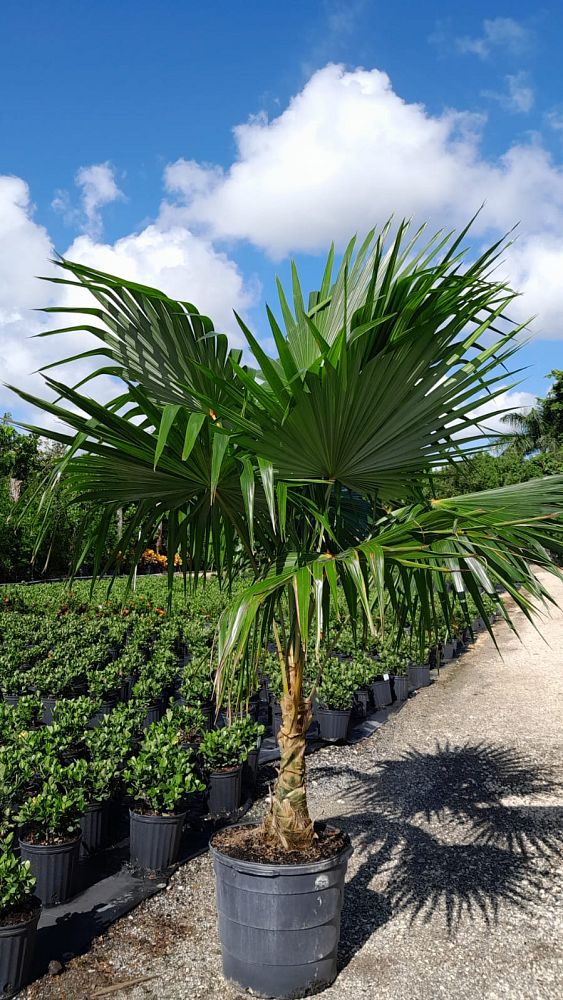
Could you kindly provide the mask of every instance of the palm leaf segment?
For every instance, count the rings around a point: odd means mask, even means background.
[[[489,417],[495,414],[495,398],[506,390],[506,369],[520,331],[505,316],[515,293],[491,277],[503,244],[497,244],[468,265],[459,238],[439,234],[423,245],[420,231],[410,240],[403,224],[387,247],[388,230],[348,246],[335,277],[331,250],[320,289],[305,303],[295,267],[291,307],[280,285],[281,323],[267,310],[277,357],[268,357],[243,321],[238,319],[259,369],[251,369],[191,304],[172,300],[160,292],[63,260],[63,283],[88,288],[97,304],[90,309],[63,310],[86,318],[55,333],[86,329],[101,342],[99,349],[74,356],[104,355],[108,363],[93,373],[117,376],[125,386],[110,406],[102,407],[82,392],[45,377],[58,402],[39,401],[20,390],[19,395],[61,419],[70,430],[44,432],[69,446],[59,469],[78,498],[89,500],[99,514],[86,525],[78,561],[94,551],[96,573],[102,569],[103,539],[113,512],[125,503],[135,504],[135,515],[117,549],[136,541],[138,553],[162,516],[167,515],[169,551],[179,549],[185,568],[232,573],[238,552],[256,574],[242,602],[223,618],[220,639],[222,659],[237,662],[259,630],[265,635],[283,593],[292,604],[304,644],[313,633],[318,646],[331,602],[343,598],[351,614],[372,624],[373,609],[381,616],[389,602],[404,619],[420,612],[421,630],[431,628],[439,605],[447,616],[451,611],[450,578],[461,595],[469,590],[480,607],[482,588],[494,595],[497,583],[507,587],[526,614],[547,595],[528,568],[530,561],[552,568],[547,550],[561,552],[561,507],[563,476],[442,502],[423,500],[432,470],[490,444],[478,417],[486,401]]]

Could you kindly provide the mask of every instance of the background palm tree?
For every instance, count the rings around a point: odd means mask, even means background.
[[[509,427],[512,432],[509,446],[515,449],[519,454],[526,456],[538,451],[551,452],[563,447],[563,370],[553,370],[548,377],[553,377],[554,381],[544,399],[537,398],[537,405],[525,410],[508,413],[501,417],[502,423]]]
[[[95,575],[112,566],[119,552],[133,547],[135,563],[159,523],[165,518],[169,556],[177,550],[194,575],[212,569],[227,581],[242,569],[248,574],[248,587],[221,618],[218,639],[217,697],[244,691],[266,642],[275,637],[283,682],[280,773],[265,829],[287,849],[306,849],[314,834],[305,794],[305,734],[311,719],[311,691],[304,688],[306,662],[316,664],[334,604],[345,606],[354,626],[382,631],[390,607],[399,622],[416,623],[415,638],[422,648],[435,630],[439,610],[449,621],[454,605],[451,582],[460,601],[469,592],[481,609],[485,590],[506,614],[495,587],[503,584],[526,615],[547,596],[529,562],[553,569],[548,549],[561,553],[562,476],[474,495],[428,501],[432,470],[489,445],[479,426],[478,411],[487,400],[491,418],[497,395],[506,390],[505,374],[519,328],[504,322],[514,292],[490,277],[503,246],[497,243],[471,264],[464,258],[460,237],[439,233],[425,243],[402,224],[386,248],[390,228],[349,245],[334,276],[334,250],[330,252],[319,289],[305,298],[294,266],[291,303],[279,285],[280,319],[266,310],[277,355],[271,358],[239,317],[253,365],[190,303],[72,262],[61,260],[62,282],[90,290],[93,306],[52,310],[72,315],[70,330],[94,333],[107,362],[100,370],[121,380],[121,391],[108,406],[46,375],[56,403],[18,393],[62,421],[61,430],[40,430],[68,448],[45,487],[45,509],[61,481],[87,506],[76,567],[91,554]],[[103,547],[117,510],[131,504],[134,510],[106,568]],[[173,559],[169,557],[169,582],[173,582]]]

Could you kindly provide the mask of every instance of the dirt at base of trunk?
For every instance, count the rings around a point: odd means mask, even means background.
[[[337,828],[316,824],[315,829],[316,838],[306,851],[285,851],[281,845],[266,837],[262,827],[248,825],[228,828],[216,834],[212,840],[213,847],[231,858],[255,863],[289,865],[308,864],[330,859],[336,856],[350,844],[349,836]]]

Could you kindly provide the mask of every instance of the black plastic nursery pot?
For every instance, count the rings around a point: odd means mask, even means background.
[[[19,705],[20,695],[16,695],[4,694],[3,699],[5,703],[15,708]]]
[[[109,842],[109,834],[111,805],[109,801],[94,803],[88,806],[80,821],[82,836],[80,851],[81,857],[90,857],[107,846]]]
[[[38,844],[20,839],[21,860],[30,862],[31,870],[36,879],[35,893],[45,907],[55,906],[68,900],[76,894],[78,877],[81,834],[75,839],[58,844]]]
[[[375,709],[382,709],[392,704],[392,698],[391,685],[389,680],[380,679],[373,682],[370,686]]]
[[[257,741],[256,747],[249,752],[247,760],[243,765],[243,772],[242,779],[244,784],[250,789],[255,788],[257,777],[260,749],[262,740],[260,736]]]
[[[112,713],[117,701],[117,698],[105,700],[100,706],[99,711],[94,714],[89,722],[88,727],[92,729],[97,728],[101,723],[104,717]]]
[[[179,855],[181,838],[186,815],[185,811],[177,814],[167,815],[155,815],[140,813],[130,809],[130,861],[147,870],[156,871],[166,868],[177,861]]]
[[[41,910],[39,898],[33,897],[27,918],[16,923],[0,924],[0,1000],[5,1000],[15,996],[28,982],[34,950],[37,926]]]
[[[53,711],[58,699],[49,697],[42,697],[42,722],[46,725],[52,725],[53,721]]]
[[[337,955],[346,866],[353,849],[349,845],[329,860],[291,865],[258,863],[232,858],[216,849],[211,840],[211,851],[215,871],[219,932],[225,977],[255,995],[283,1000],[302,997],[319,992],[333,982],[337,973]]]
[[[408,699],[409,682],[407,677],[402,675],[395,675],[392,679],[392,687],[396,702],[402,702]]]
[[[369,709],[369,692],[367,688],[361,688],[354,693],[353,709],[354,715],[360,718],[364,718],[367,716]]]
[[[209,772],[208,797],[208,806],[210,815],[216,817],[232,815],[240,806],[242,791],[242,764],[237,767]]]
[[[447,642],[443,644],[442,651],[442,656],[444,661],[452,660],[456,654],[456,644],[452,642]]]
[[[409,689],[414,690],[430,685],[430,667],[427,665],[417,665],[411,664],[408,668],[408,679]]]
[[[161,699],[149,706],[142,724],[142,729],[147,729],[152,724],[159,721],[162,717],[163,713],[163,705]]]
[[[330,709],[319,706],[317,714],[320,730],[320,735],[323,740],[330,742],[337,742],[345,740],[347,735],[351,714],[351,709],[343,711]]]

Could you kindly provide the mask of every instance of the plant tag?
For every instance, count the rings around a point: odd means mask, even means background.
[[[388,673],[384,673],[383,676],[384,681],[389,681],[389,675]]]

